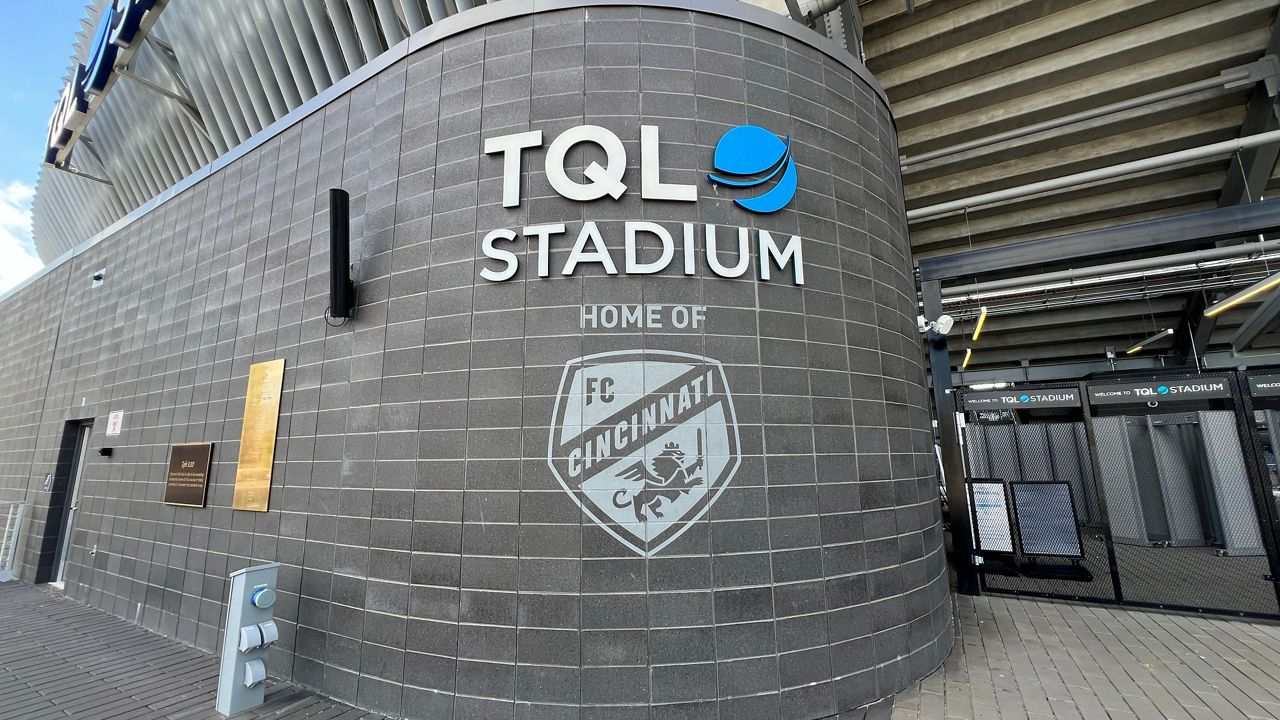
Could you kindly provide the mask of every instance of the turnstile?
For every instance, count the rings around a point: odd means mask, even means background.
[[[1025,384],[993,390],[960,390],[957,417],[970,486],[982,485],[987,521],[1000,521],[998,483],[1004,483],[1010,542],[977,543],[974,558],[983,590],[1153,606],[1280,616],[1273,549],[1280,497],[1280,402],[1280,371],[1272,379],[1276,397],[1260,401],[1256,416],[1236,374],[1216,372],[1151,376],[1116,375],[1077,385]],[[1074,521],[1077,539],[1051,552],[1028,551],[1027,537],[1068,537]],[[1040,482],[1069,489],[1071,503],[1050,503],[1045,492],[1026,492]],[[1018,508],[1018,492],[1038,504]]]
[[[1177,547],[1202,546],[1219,548],[1226,555],[1261,555],[1265,553],[1249,487],[1243,452],[1236,429],[1234,412],[1225,410],[1138,416],[1116,416],[1097,418],[1094,422],[1100,472],[1113,542],[1135,545]]]

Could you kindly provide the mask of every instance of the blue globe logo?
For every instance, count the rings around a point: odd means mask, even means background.
[[[717,143],[713,160],[714,168],[719,174],[708,174],[709,179],[716,184],[739,188],[762,187],[773,181],[773,186],[755,197],[735,199],[736,204],[754,213],[772,213],[786,206],[794,197],[797,187],[797,173],[795,164],[790,152],[790,136],[783,140],[769,130],[753,125],[744,125],[729,129]]]
[[[1019,401],[1024,403],[1029,401],[1029,395],[1025,394],[1021,394],[1019,398]]]
[[[1169,387],[1162,385],[1157,388],[1157,392],[1160,394],[1167,394],[1169,391]]]

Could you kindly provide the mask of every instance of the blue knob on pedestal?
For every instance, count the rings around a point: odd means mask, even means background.
[[[261,587],[252,591],[250,598],[250,603],[255,607],[262,609],[268,609],[272,607],[276,600],[276,591],[269,587]]]

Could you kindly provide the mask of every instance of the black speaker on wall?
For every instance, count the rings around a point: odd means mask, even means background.
[[[349,194],[342,189],[334,188],[329,190],[330,222],[329,247],[331,285],[329,315],[335,318],[346,318],[350,316],[354,301],[354,286],[350,277],[350,251]]]

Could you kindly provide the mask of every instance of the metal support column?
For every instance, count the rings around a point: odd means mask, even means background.
[[[1255,430],[1254,406],[1247,373],[1238,369],[1233,375],[1232,386],[1237,422],[1250,478],[1251,495],[1257,511],[1263,543],[1268,560],[1270,572],[1265,579],[1272,583],[1278,604],[1280,608],[1280,510],[1271,497],[1267,481],[1268,475],[1264,453]]]
[[[928,341],[933,395],[946,489],[952,546],[952,561],[956,574],[956,589],[960,594],[979,595],[980,589],[973,554],[969,504],[965,482],[964,462],[955,420],[956,411],[952,389],[949,349],[946,336],[928,331]],[[942,314],[941,283],[937,280],[922,282],[923,308],[926,319],[935,320]]]
[[[1113,594],[1118,604],[1124,602],[1122,585],[1114,547],[1115,544],[1111,527],[1111,517],[1107,502],[1104,484],[1104,471],[1099,459],[1098,443],[1090,403],[1087,383],[1081,382],[1078,386],[1086,437],[1087,450],[1091,467],[1095,496],[1098,500],[1099,512],[1101,519],[1102,539],[1107,551],[1107,559]]]

